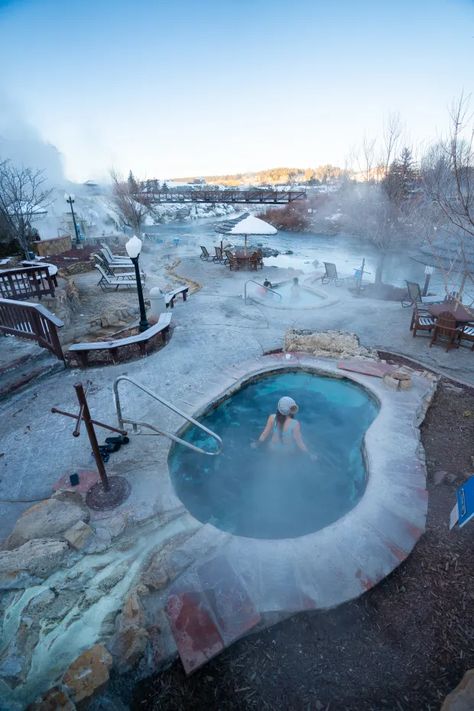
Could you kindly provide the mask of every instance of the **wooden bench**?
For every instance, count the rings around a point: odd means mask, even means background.
[[[137,344],[142,356],[146,356],[146,346],[156,335],[161,334],[163,341],[169,329],[172,316],[170,313],[160,314],[158,322],[146,330],[136,335],[124,338],[108,341],[86,342],[74,344],[69,347],[68,352],[76,355],[82,367],[87,367],[89,352],[96,351],[105,350],[109,352],[114,364],[117,363],[117,354],[119,349],[123,347]]]
[[[171,307],[169,308],[174,308],[174,301],[176,297],[180,294],[182,294],[183,301],[186,301],[188,293],[189,287],[187,286],[182,286],[170,292],[164,294],[166,308]]]

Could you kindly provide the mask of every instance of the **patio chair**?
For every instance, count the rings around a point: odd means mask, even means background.
[[[341,286],[344,280],[338,277],[337,268],[334,263],[330,263],[324,262],[325,274],[321,276],[321,283],[324,284],[329,283],[333,283],[337,286]]]
[[[109,246],[105,243],[101,243],[101,252],[105,251],[108,257],[108,261],[113,262],[122,262],[129,265],[131,260],[127,255],[117,255],[112,253]]]
[[[261,254],[257,250],[250,255],[249,260],[249,265],[250,269],[252,269],[256,270],[259,268],[263,268],[263,260]]]
[[[209,261],[211,258],[211,256],[209,252],[205,246],[201,245],[200,244],[201,253],[200,258],[205,261]]]
[[[223,249],[220,247],[216,246],[214,247],[215,251],[215,255],[212,259],[213,262],[218,263],[225,263],[227,262],[227,258],[225,257],[223,253]]]
[[[456,320],[454,316],[448,312],[442,312],[437,318],[430,343],[430,347],[440,339],[445,339],[447,342],[446,352],[447,351],[454,347],[459,347],[459,342],[461,333],[461,329],[456,327]]]
[[[235,257],[230,250],[224,250],[224,252],[228,261],[230,271],[231,270],[239,270],[239,263],[238,261]]]
[[[464,325],[464,326],[460,332],[460,341],[465,340],[471,341],[472,345],[471,350],[474,350],[474,322],[472,322]]]
[[[415,304],[413,311],[410,327],[414,338],[419,330],[428,332],[431,336],[431,331],[435,328],[436,323],[432,315],[425,309],[421,309]]]
[[[444,300],[441,300],[437,297],[432,297],[422,296],[421,289],[418,283],[405,280],[407,287],[407,294],[402,298],[401,303],[402,307],[408,307],[413,306],[416,304],[421,304],[440,303]]]

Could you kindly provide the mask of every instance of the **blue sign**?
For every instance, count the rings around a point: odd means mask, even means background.
[[[474,515],[474,475],[472,475],[462,486],[458,488],[457,493],[458,523],[460,527],[464,526]]]

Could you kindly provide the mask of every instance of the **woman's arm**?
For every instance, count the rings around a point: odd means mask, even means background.
[[[302,437],[300,423],[297,421],[295,421],[295,425],[293,431],[293,435],[298,448],[305,453],[309,453],[307,448]]]
[[[294,438],[298,448],[302,451],[309,455],[309,457],[313,460],[317,459],[317,455],[314,454],[309,451],[302,437],[300,423],[297,421],[295,421],[295,426],[293,432]]]
[[[273,427],[274,419],[274,415],[269,415],[266,425],[264,429],[260,435],[257,441],[253,443],[255,447],[263,443],[267,439],[271,432]]]

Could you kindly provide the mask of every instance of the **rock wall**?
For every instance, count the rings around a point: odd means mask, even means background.
[[[286,332],[284,342],[284,350],[288,352],[293,352],[302,351],[320,357],[345,358],[351,357],[365,359],[378,359],[377,351],[368,349],[360,345],[358,337],[354,334],[340,331],[328,331],[320,332],[316,331],[292,329]]]

